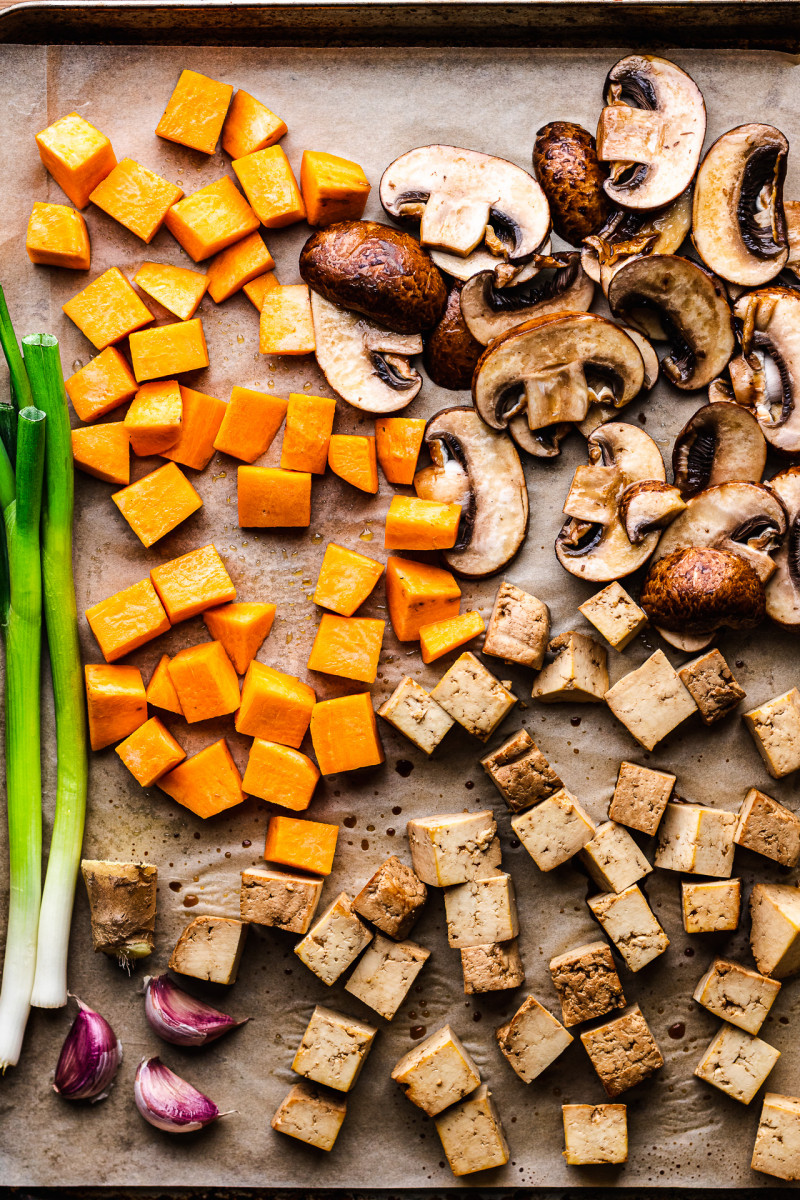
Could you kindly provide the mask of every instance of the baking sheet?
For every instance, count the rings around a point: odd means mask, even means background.
[[[386,764],[377,770],[322,781],[308,815],[342,826],[334,873],[325,884],[322,906],[344,887],[354,893],[390,852],[409,860],[403,829],[411,816],[492,806],[499,819],[504,857],[518,892],[526,987],[515,992],[463,997],[458,953],[446,947],[442,895],[434,890],[413,936],[433,952],[407,1002],[389,1025],[336,985],[327,989],[291,954],[294,939],[275,930],[252,928],[235,988],[191,987],[250,1023],[200,1053],[160,1044],[145,1023],[140,991],[145,969],[128,978],[112,961],[91,953],[86,900],[80,888],[72,938],[70,989],[108,1017],[125,1046],[125,1060],[109,1100],[90,1108],[63,1103],[51,1091],[51,1071],[73,1012],[33,1013],[22,1064],[0,1081],[0,1182],[9,1185],[356,1187],[455,1187],[433,1126],[388,1078],[391,1067],[419,1033],[452,1022],[494,1092],[512,1150],[507,1167],[460,1181],[460,1186],[770,1187],[775,1182],[748,1170],[761,1098],[745,1109],[691,1075],[718,1023],[690,1000],[693,987],[715,953],[747,958],[746,920],[735,936],[686,939],[681,930],[678,877],[658,872],[644,887],[673,945],[638,977],[621,969],[627,999],[641,1003],[667,1061],[655,1078],[624,1096],[630,1121],[630,1161],[624,1168],[568,1169],[562,1159],[561,1103],[603,1101],[603,1091],[577,1039],[552,1069],[526,1088],[495,1047],[494,1031],[530,992],[558,1011],[547,968],[550,957],[599,935],[585,902],[590,883],[576,867],[541,875],[512,837],[504,806],[477,762],[484,748],[456,728],[430,763],[382,722]],[[366,215],[381,218],[376,192],[382,168],[404,149],[433,139],[492,152],[529,167],[533,134],[547,119],[564,118],[595,127],[605,72],[624,50],[268,49],[105,48],[2,48],[4,200],[0,214],[0,274],[20,333],[43,329],[59,333],[67,373],[95,353],[59,310],[63,301],[111,264],[131,275],[145,259],[190,264],[166,231],[147,248],[95,208],[85,212],[94,244],[91,276],[30,267],[24,252],[24,228],[32,199],[63,199],[38,162],[32,134],[74,108],[110,135],[119,158],[127,154],[192,191],[229,170],[228,162],[169,145],[151,134],[182,67],[194,68],[259,95],[290,124],[284,147],[296,167],[303,148],[326,149],[362,162],[375,189]],[[225,560],[241,598],[274,601],[279,615],[258,658],[303,677],[319,614],[310,598],[325,545],[331,539],[384,560],[381,526],[391,489],[366,498],[333,477],[315,481],[311,529],[295,533],[241,531],[236,524],[236,462],[217,455],[204,473],[187,472],[205,501],[202,510],[147,552],[110,502],[111,486],[77,475],[77,583],[79,610],[143,577],[153,564],[213,540]],[[239,871],[260,863],[267,807],[254,800],[204,824],[155,789],[140,790],[110,748],[92,756],[86,857],[143,859],[160,867],[157,947],[145,970],[162,971],[181,928],[200,913],[237,915]],[[693,719],[652,754],[644,754],[601,705],[545,708],[529,702],[531,674],[487,660],[523,699],[488,747],[524,725],[595,819],[603,819],[622,757],[677,772],[679,794],[733,810],[752,784],[796,808],[796,781],[772,782],[738,716],[709,732]],[[334,1151],[325,1156],[272,1132],[268,1121],[294,1079],[289,1065],[315,1002],[376,1022],[382,1029],[348,1105],[347,1119]],[[800,138],[800,88],[793,60],[779,54],[684,52],[674,55],[702,87],[709,112],[709,141],[735,124],[764,118]],[[527,465],[532,517],[528,542],[505,576],[549,603],[555,633],[585,626],[576,609],[592,590],[560,569],[551,550],[573,469],[584,457],[582,438],[573,437],[559,461]],[[257,352],[257,315],[241,294],[217,308],[206,298],[201,308],[212,366],[186,379],[190,385],[228,400],[232,385],[330,394],[311,360],[265,360]],[[155,1053],[232,1114],[200,1134],[173,1139],[144,1124],[133,1106],[132,1079],[140,1057]],[[798,683],[797,643],[767,628],[724,638],[722,648],[753,705]],[[763,1037],[783,1051],[768,1088],[791,1093],[799,1088],[798,985],[788,983],[764,1026]],[[659,388],[629,408],[668,455],[674,435],[703,399]],[[388,627],[374,699],[377,708],[406,671],[432,686],[450,660],[424,667],[416,650],[396,644]],[[190,754],[224,734],[242,770],[248,749],[227,720],[189,727],[165,719]],[[160,655],[207,637],[199,617],[130,656],[147,678]],[[282,282],[296,282],[297,253],[308,231],[299,226],[265,235]],[[657,640],[647,633],[609,663],[612,682],[649,656]],[[468,400],[427,383],[409,413],[425,417],[445,405]],[[463,607],[489,612],[498,580],[463,584]],[[736,874],[785,881],[788,873],[737,850]],[[337,429],[371,432],[371,421],[340,402]],[[312,677],[319,698],[363,689],[319,675]],[[364,607],[364,615],[387,616],[380,587]],[[83,624],[84,659],[98,662],[97,646]],[[790,162],[786,196],[800,195],[800,175]],[[135,479],[157,462],[134,460]],[[263,460],[277,463],[278,443]]]

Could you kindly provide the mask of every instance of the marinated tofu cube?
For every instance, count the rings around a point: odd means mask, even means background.
[[[509,941],[518,935],[519,927],[513,882],[508,874],[498,874],[491,877],[474,880],[450,888],[444,894],[448,941],[450,946],[458,949],[484,945],[489,943]]]
[[[534,596],[509,583],[504,581],[499,588],[487,628],[483,649],[484,654],[538,670],[541,669],[550,634],[550,615],[547,606]]]
[[[750,901],[751,928],[750,939],[751,949],[759,971],[763,974],[779,979],[787,978],[800,972],[800,887],[789,885],[756,883],[753,888]]]
[[[687,933],[696,934],[736,930],[739,924],[741,901],[741,881],[739,878],[721,881],[692,883],[681,882],[683,927]]]
[[[271,1128],[321,1150],[329,1151],[333,1148],[346,1114],[346,1099],[343,1095],[331,1092],[303,1081],[293,1086],[271,1120]]]
[[[649,835],[655,834],[677,779],[670,773],[647,768],[624,760],[620,766],[616,786],[609,810],[609,816],[611,820]]]
[[[360,959],[344,988],[388,1020],[392,1020],[426,961],[430,956],[430,951],[411,941],[394,942],[377,934],[373,941]]]
[[[652,911],[639,886],[633,885],[618,893],[606,892],[590,898],[587,903],[606,934],[617,948],[629,969],[635,973],[666,951],[669,945],[669,940],[664,930]]]
[[[511,820],[513,830],[540,870],[547,872],[566,862],[581,850],[594,837],[595,825],[591,818],[575,798],[565,788]]]
[[[317,908],[323,887],[323,878],[300,875],[268,869],[252,869],[242,871],[240,899],[240,916],[242,921],[280,928],[292,933],[305,934],[310,926]]]
[[[648,620],[646,613],[638,606],[618,582],[614,581],[578,607],[583,615],[598,631],[615,650],[622,651],[645,626]]]
[[[171,955],[168,966],[175,972],[210,982],[229,985],[235,982],[248,926],[239,920],[213,916],[201,916],[194,919],[183,931]]]
[[[452,665],[431,692],[432,698],[456,721],[471,734],[485,743],[516,703],[517,697],[507,688],[470,652],[464,652]]]
[[[752,1169],[786,1181],[800,1180],[800,1098],[773,1093],[766,1093],[757,1132],[751,1164]]]
[[[779,779],[800,768],[800,693],[796,687],[744,714],[744,719],[760,753],[769,774],[774,778]]]
[[[399,1060],[390,1075],[403,1088],[408,1099],[429,1116],[434,1116],[475,1090],[480,1083],[480,1075],[476,1065],[458,1037],[447,1024],[417,1045]]]
[[[608,1097],[612,1099],[646,1079],[663,1066],[663,1056],[638,1005],[634,1005],[619,1016],[608,1022],[584,1032],[579,1036]]]
[[[567,1164],[575,1166],[626,1163],[628,1155],[627,1122],[627,1107],[623,1104],[573,1104],[562,1106],[565,1142],[564,1156]]]
[[[547,1069],[574,1040],[561,1023],[533,997],[529,996],[507,1024],[497,1029],[496,1034],[500,1050],[516,1073],[526,1083],[530,1083]]]
[[[669,802],[658,830],[658,843],[655,855],[655,865],[663,869],[722,878],[729,878],[733,869],[734,841],[737,819],[734,813],[705,806],[680,802]]]
[[[407,831],[414,872],[423,883],[431,886],[446,887],[495,874],[501,860],[500,843],[496,835],[497,827],[491,809],[473,813],[457,813],[414,819],[408,822]]]
[[[621,983],[608,945],[602,941],[596,941],[576,948],[552,959],[549,965],[552,981],[561,1002],[563,1024],[568,1028],[587,1020],[605,1015],[615,1009],[625,1009],[626,1003]]]
[[[521,729],[493,752],[479,761],[503,797],[510,811],[514,813],[521,812],[554,794],[565,786],[526,731]]]
[[[407,936],[420,914],[427,898],[427,889],[415,873],[395,856],[390,856],[378,869],[354,899],[352,908],[357,914],[374,925],[389,937],[400,940]]]
[[[472,994],[513,989],[522,985],[525,979],[524,969],[516,939],[503,943],[493,943],[461,949],[461,961],[465,994]]]
[[[426,690],[410,676],[405,676],[387,701],[378,710],[378,715],[382,717],[427,755],[431,755],[455,723],[453,719],[431,696]]]
[[[606,649],[590,637],[570,630],[553,639],[548,646],[548,652],[555,655],[553,662],[544,667],[535,680],[532,693],[533,698],[545,703],[566,702],[602,702],[609,686]]]
[[[755,788],[750,788],[742,805],[734,837],[735,844],[759,854],[786,867],[795,867],[800,859],[800,818],[782,804]]]
[[[593,837],[581,850],[580,857],[593,880],[605,891],[621,892],[651,872],[652,867],[632,837],[622,825],[609,821],[599,826]]]
[[[294,951],[303,963],[327,985],[332,985],[355,960],[372,939],[373,935],[352,910],[352,903],[348,895],[342,891],[322,914],[303,939],[296,944]]]
[[[747,695],[734,678],[726,661],[716,648],[687,663],[678,671],[679,677],[697,705],[703,723],[710,726],[728,716]]]
[[[607,691],[604,697],[611,711],[645,749],[651,750],[696,710],[695,702],[662,651],[658,650],[638,668],[626,675]]]
[[[712,1085],[743,1104],[749,1104],[765,1081],[780,1056],[780,1052],[759,1038],[726,1023],[721,1028],[707,1049],[694,1073],[699,1078]]]
[[[700,980],[692,996],[698,1003],[723,1020],[753,1035],[758,1033],[781,988],[781,983],[730,960],[718,958],[712,964]]]
[[[312,1081],[342,1092],[350,1091],[359,1075],[377,1033],[377,1028],[317,1004],[314,1010],[292,1063],[292,1070]]]
[[[450,1109],[436,1120],[436,1127],[451,1170],[455,1176],[459,1177],[507,1164],[510,1153],[491,1093],[486,1085],[482,1085],[473,1096]]]

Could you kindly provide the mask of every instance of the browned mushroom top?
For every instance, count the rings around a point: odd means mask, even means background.
[[[698,546],[674,552],[652,564],[644,581],[639,603],[655,626],[685,634],[709,634],[724,626],[739,629],[753,628],[763,620],[766,612],[764,589],[757,573],[750,563],[731,551]]]

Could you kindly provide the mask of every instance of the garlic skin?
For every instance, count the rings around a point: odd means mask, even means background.
[[[249,1018],[239,1021],[195,998],[174,983],[167,974],[145,979],[145,1013],[149,1024],[159,1037],[172,1044],[183,1046],[201,1046],[218,1038],[230,1030],[244,1024]]]
[[[75,996],[79,1012],[68,1033],[61,1050],[55,1072],[53,1087],[56,1093],[69,1100],[87,1100],[93,1103],[103,1099],[107,1096],[122,1059],[122,1046],[109,1023]]]
[[[136,1105],[143,1118],[158,1129],[171,1133],[187,1133],[201,1129],[221,1116],[218,1108],[211,1100],[165,1066],[157,1056],[140,1061],[135,1077],[134,1092]]]

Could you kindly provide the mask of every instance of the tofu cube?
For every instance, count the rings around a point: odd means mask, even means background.
[[[354,912],[374,925],[389,937],[400,940],[407,936],[420,914],[427,898],[427,889],[415,873],[395,856],[390,856],[378,869],[354,899],[352,906]]]
[[[343,1095],[334,1093],[303,1081],[293,1086],[271,1120],[271,1128],[321,1150],[329,1151],[333,1148],[346,1114],[346,1099]]]
[[[445,908],[448,942],[451,947],[458,949],[484,945],[489,943],[509,941],[518,935],[519,927],[513,883],[509,875],[503,873],[454,886],[445,892]]]
[[[503,797],[510,811],[514,813],[521,812],[563,788],[564,784],[525,730],[521,729],[493,752],[479,761]]]
[[[755,742],[770,776],[779,779],[800,768],[800,693],[796,687],[744,714],[744,720]]]
[[[568,1028],[590,1019],[602,1016],[616,1009],[625,1009],[626,1003],[621,983],[608,945],[603,941],[597,941],[576,948],[552,959],[549,965],[552,981],[561,1002],[563,1024]]]
[[[639,886],[633,885],[618,893],[608,892],[590,898],[587,903],[603,930],[615,945],[630,970],[635,973],[666,951],[669,945],[669,940],[664,930],[652,911]]]
[[[483,649],[484,654],[538,670],[541,669],[550,635],[550,615],[547,606],[534,596],[505,581],[499,588],[487,628]]]
[[[693,994],[695,1000],[713,1014],[732,1025],[754,1035],[758,1033],[781,988],[781,983],[758,973],[736,962],[718,958],[712,964],[700,980]]]
[[[240,915],[242,921],[280,928],[292,933],[305,934],[309,929],[318,905],[324,881],[320,877],[305,876],[269,869],[249,869],[241,872]]]
[[[750,788],[742,805],[734,838],[735,844],[759,854],[786,867],[795,867],[800,859],[800,818],[782,804],[755,788]]]
[[[651,750],[696,710],[695,702],[662,651],[658,650],[638,668],[626,675],[607,691],[604,698],[612,712],[645,749]]]
[[[496,1034],[500,1050],[518,1076],[526,1083],[530,1083],[546,1070],[574,1040],[572,1036],[556,1018],[533,997],[529,996],[507,1024],[497,1029]]]
[[[623,1104],[574,1104],[562,1106],[565,1142],[564,1156],[567,1164],[576,1166],[626,1163],[628,1154],[627,1123],[627,1107]]]
[[[438,887],[447,887],[494,874],[501,861],[501,851],[495,819],[491,810],[483,810],[479,812],[447,814],[410,820],[406,826],[414,872],[423,883]]]
[[[434,1116],[475,1090],[480,1083],[480,1075],[476,1065],[458,1037],[447,1024],[417,1045],[399,1060],[390,1075],[404,1090],[407,1098],[429,1116]]]
[[[431,697],[430,693],[411,677],[405,676],[388,699],[378,710],[378,715],[382,717],[426,754],[430,756],[455,723],[452,717]]]
[[[317,1004],[292,1063],[292,1070],[315,1082],[342,1092],[348,1092],[356,1082],[377,1033],[377,1028]]]
[[[503,943],[494,943],[461,949],[461,961],[465,995],[513,989],[522,985],[525,979],[524,969],[516,939]]]
[[[663,1066],[663,1058],[656,1042],[638,1005],[634,1005],[619,1016],[604,1024],[585,1031],[579,1036],[608,1097],[612,1099],[646,1079]]]
[[[449,715],[470,733],[482,741],[486,742],[517,701],[517,697],[509,690],[470,652],[464,652],[452,665],[432,690],[431,696]]]
[[[632,837],[622,825],[609,821],[599,826],[593,837],[581,850],[580,857],[593,880],[605,891],[621,892],[651,872],[652,867]]]
[[[750,939],[751,949],[759,971],[780,980],[800,973],[800,887],[788,885],[756,883],[753,888],[750,901],[751,928]]]
[[[726,1022],[710,1044],[693,1074],[743,1104],[749,1104],[768,1076],[780,1056],[780,1052],[762,1040]]]
[[[710,726],[728,716],[745,697],[746,693],[733,676],[727,663],[719,650],[713,649],[686,664],[678,671],[679,677],[697,705],[703,723]]]
[[[598,631],[615,650],[622,651],[646,625],[648,621],[647,615],[634,601],[618,582],[614,581],[581,605],[578,610]]]
[[[647,768],[624,760],[620,766],[616,786],[609,810],[609,816],[611,820],[649,835],[655,834],[677,779],[670,773]]]
[[[201,916],[196,918],[184,929],[169,959],[169,967],[178,973],[210,982],[229,985],[235,983],[248,926],[235,919],[213,916]]]
[[[655,855],[655,866],[664,869],[722,878],[729,878],[733,869],[734,838],[737,822],[737,814],[705,806],[681,802],[669,802],[658,830],[658,843]]]
[[[294,946],[294,952],[307,967],[328,986],[332,985],[355,960],[372,939],[373,935],[352,910],[352,902],[346,893],[342,892],[334,900],[302,939]]]
[[[581,850],[594,836],[595,826],[591,818],[575,798],[564,788],[552,796],[511,820],[513,830],[540,870],[547,872],[566,862]]]
[[[487,1086],[483,1084],[473,1096],[450,1109],[436,1120],[436,1128],[451,1170],[455,1176],[459,1177],[507,1164],[510,1156],[509,1150],[498,1114]]]
[[[723,881],[705,882],[682,882],[682,916],[684,929],[687,933],[696,934],[737,930],[739,924],[741,901],[741,880],[737,878]]]
[[[394,942],[377,934],[373,941],[360,959],[345,986],[346,990],[388,1020],[392,1020],[429,956],[431,951],[411,941]]]
[[[786,1181],[800,1180],[800,1098],[773,1093],[766,1093],[757,1132],[751,1164],[752,1169]]]
[[[606,649],[589,636],[569,630],[549,642],[548,651],[555,655],[554,661],[543,668],[535,680],[532,693],[533,698],[545,703],[568,702],[586,702],[601,703],[609,686]]]

